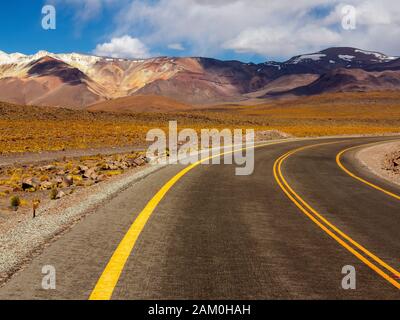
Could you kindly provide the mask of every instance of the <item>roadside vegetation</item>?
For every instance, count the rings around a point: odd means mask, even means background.
[[[98,184],[111,178],[122,174],[128,170],[145,165],[146,159],[143,153],[135,152],[121,154],[87,156],[76,158],[66,158],[56,161],[26,165],[26,164],[5,166],[0,168],[0,213],[6,211],[15,211],[22,210],[24,214],[29,214],[31,208],[37,209],[41,201],[45,203],[51,200],[57,200],[67,196],[83,188]]]
[[[371,93],[348,93],[330,94],[293,100],[277,101],[255,106],[223,105],[191,112],[159,113],[138,113],[134,114],[79,111],[64,109],[17,106],[4,103],[0,104],[0,153],[33,152],[48,150],[83,149],[89,148],[144,145],[146,132],[153,128],[167,129],[169,120],[177,120],[180,127],[189,127],[199,130],[203,128],[253,128],[257,130],[279,130],[295,136],[314,136],[352,134],[380,134],[400,131],[400,92],[373,92]]]

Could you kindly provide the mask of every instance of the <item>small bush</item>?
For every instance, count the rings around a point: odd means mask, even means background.
[[[58,190],[55,188],[53,188],[50,192],[50,199],[52,200],[56,200],[58,194]]]
[[[11,207],[16,208],[17,208],[21,205],[21,201],[19,197],[18,196],[14,196],[10,198],[10,201]]]
[[[50,180],[49,176],[45,175],[44,175],[40,177],[40,181],[43,182]]]

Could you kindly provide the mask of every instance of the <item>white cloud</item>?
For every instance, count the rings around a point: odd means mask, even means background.
[[[97,45],[96,49],[94,50],[94,54],[101,56],[104,56],[116,58],[146,58],[150,56],[149,51],[145,44],[138,39],[125,35],[125,36],[113,38],[110,42],[105,43]]]
[[[170,49],[179,51],[183,51],[186,49],[181,45],[183,44],[177,43],[171,43],[173,44],[169,44],[168,47]]]
[[[253,29],[247,29],[242,32],[236,37],[224,43],[223,47],[227,49],[232,49],[240,53],[256,53],[261,55],[282,56],[295,55],[301,53],[316,51],[323,47],[328,47],[338,45],[341,41],[340,35],[327,29],[310,25],[296,30],[292,30],[283,28],[269,28],[265,27]]]
[[[400,54],[400,42],[395,40],[400,33],[400,7],[397,0],[316,0],[281,0],[277,1],[255,0],[160,0],[156,1],[126,0],[53,0],[61,2],[70,3],[83,9],[82,17],[89,16],[95,17],[103,9],[111,5],[115,7],[111,37],[120,37],[126,34],[135,35],[146,40],[146,45],[155,48],[172,46],[179,49],[178,44],[185,43],[190,49],[184,54],[213,56],[231,50],[241,53],[254,53],[269,57],[288,57],[310,51],[315,51],[331,46],[352,46],[372,50],[378,50],[390,54]],[[341,28],[342,14],[340,8],[344,4],[355,6],[357,15],[357,29],[349,31]]]
[[[289,56],[305,48],[322,48],[327,44],[335,43],[334,39],[338,40],[340,36],[331,31],[327,42],[315,47],[315,39],[303,37],[302,42],[298,41],[293,31],[306,26],[318,26],[317,19],[307,14],[314,8],[326,4],[326,0],[300,0],[296,1],[288,0],[273,1],[257,0],[221,0],[217,1],[201,0],[160,0],[155,4],[151,4],[141,1],[132,1],[130,8],[123,11],[118,18],[117,29],[117,34],[129,33],[141,25],[148,25],[152,27],[146,33],[146,40],[148,45],[159,45],[165,43],[189,43],[192,51],[187,54],[212,56],[221,53],[228,48],[237,52],[256,53],[265,56]],[[323,30],[319,33],[327,34],[328,30]],[[331,0],[333,5],[340,0]],[[290,52],[280,48],[290,48]]]

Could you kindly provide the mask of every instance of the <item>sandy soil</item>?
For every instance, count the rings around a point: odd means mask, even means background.
[[[387,164],[394,160],[396,152],[400,151],[400,141],[396,141],[382,144],[374,145],[361,150],[356,154],[356,158],[364,165],[375,174],[396,184],[400,185],[400,172],[395,170]]]

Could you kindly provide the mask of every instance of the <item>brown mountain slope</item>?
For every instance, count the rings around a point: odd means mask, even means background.
[[[299,87],[306,86],[310,84],[320,77],[316,74],[295,74],[293,75],[285,75],[274,80],[270,82],[264,87],[260,90],[247,94],[246,93],[246,97],[255,98],[262,98],[268,96],[268,94],[276,94],[288,91]]]
[[[30,63],[21,68],[9,72],[9,76],[4,78],[0,79],[0,85],[1,99],[7,102],[30,105],[49,106],[65,106],[79,109],[99,101],[104,100],[102,93],[104,90],[101,86],[95,83],[81,71],[59,60],[46,56]]]
[[[306,86],[296,88],[287,92],[288,93],[299,95],[312,95],[333,92],[366,92],[377,91],[398,90],[400,87],[400,71],[367,72],[361,69],[336,69],[325,74],[312,83]]]
[[[87,108],[88,111],[96,111],[119,112],[166,112],[175,111],[188,110],[192,108],[190,105],[182,103],[167,97],[147,95],[138,95],[134,96],[124,97],[116,99],[104,101],[93,105]]]

